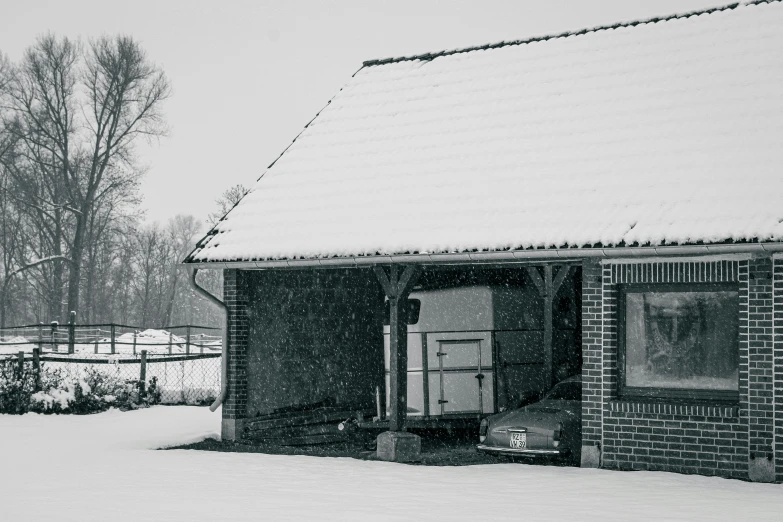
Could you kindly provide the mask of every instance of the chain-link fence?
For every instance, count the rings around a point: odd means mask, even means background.
[[[168,404],[204,404],[212,402],[219,394],[221,382],[221,353],[197,353],[173,355],[148,353],[146,349],[136,354],[128,353],[117,354],[91,353],[62,354],[51,352],[42,353],[36,348],[32,354],[24,353],[0,355],[0,367],[12,372],[17,367],[22,371],[25,361],[38,371],[47,370],[57,371],[65,380],[84,381],[90,372],[96,372],[118,381],[129,383],[154,383],[161,396],[161,402]]]

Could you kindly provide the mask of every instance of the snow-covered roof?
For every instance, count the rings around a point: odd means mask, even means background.
[[[781,241],[783,231],[783,2],[732,5],[718,9],[555,36],[420,56],[367,62],[259,179],[246,197],[199,243],[187,262],[285,259],[563,247],[672,244],[735,241]]]

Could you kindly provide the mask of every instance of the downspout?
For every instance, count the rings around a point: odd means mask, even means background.
[[[223,403],[227,395],[228,367],[228,309],[225,303],[221,301],[205,289],[196,283],[196,276],[198,268],[190,266],[189,268],[189,276],[188,280],[192,289],[205,298],[223,310],[226,318],[226,324],[222,336],[221,378],[221,387],[219,395],[210,407],[212,413]]]

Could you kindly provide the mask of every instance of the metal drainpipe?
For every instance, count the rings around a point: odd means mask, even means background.
[[[195,279],[199,268],[193,267],[189,267],[190,276],[188,279],[191,287],[199,294],[222,309],[225,313],[226,323],[222,336],[221,378],[221,389],[218,397],[210,407],[212,413],[223,403],[227,394],[228,388],[227,382],[228,378],[228,338],[227,334],[228,330],[228,309],[226,305],[205,289],[199,286]]]

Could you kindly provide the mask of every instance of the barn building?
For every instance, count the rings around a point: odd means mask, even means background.
[[[246,438],[255,418],[323,401],[371,411],[388,401],[380,415],[389,429],[378,438],[379,455],[390,460],[408,459],[417,442],[406,427],[446,417],[473,418],[513,405],[525,389],[546,388],[571,373],[581,373],[583,390],[581,463],[586,467],[675,471],[774,482],[783,480],[783,74],[783,2],[745,2],[699,12],[478,47],[365,62],[230,212],[200,241],[185,262],[192,270],[223,270],[227,328],[223,437]],[[451,364],[444,354],[458,344],[463,362]],[[425,311],[426,299],[455,299]]]

